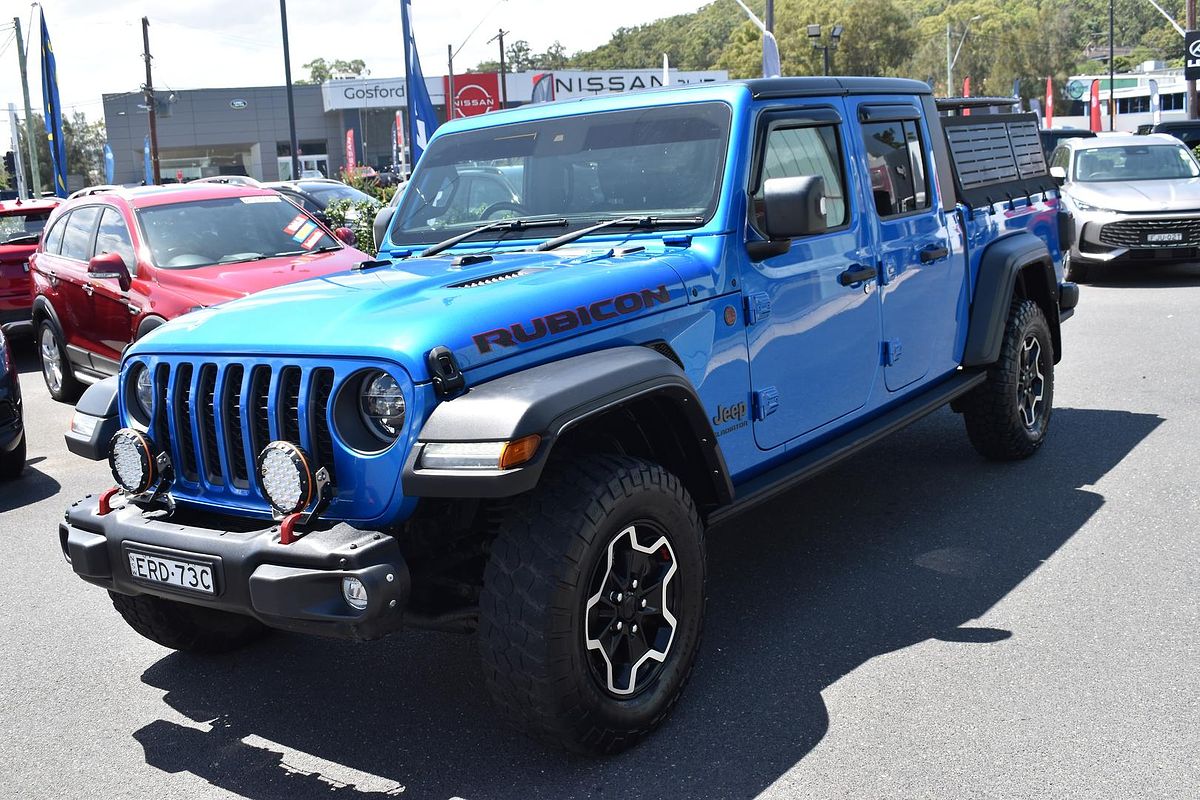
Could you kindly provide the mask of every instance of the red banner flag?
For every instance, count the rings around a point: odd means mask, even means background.
[[[1052,76],[1048,76],[1046,80],[1045,105],[1045,121],[1044,125],[1045,129],[1051,129],[1053,124],[1053,95]]]
[[[1100,96],[1100,81],[1096,79],[1091,83],[1090,100],[1090,130],[1094,132],[1099,132],[1102,130]]]
[[[971,95],[970,90],[970,77],[968,76],[963,79],[963,97],[968,99]],[[970,115],[970,108],[965,108],[962,112],[964,116]]]

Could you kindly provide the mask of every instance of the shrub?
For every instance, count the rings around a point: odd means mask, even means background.
[[[337,199],[329,203],[324,210],[331,228],[344,226],[352,229],[355,234],[357,248],[370,255],[375,255],[376,251],[373,239],[373,220],[382,203],[375,201],[352,201],[348,199]],[[355,218],[348,221],[348,215]],[[355,213],[349,215],[352,208]]]

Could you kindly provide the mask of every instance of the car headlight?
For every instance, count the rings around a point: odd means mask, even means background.
[[[390,442],[396,439],[403,427],[406,409],[403,394],[399,384],[392,376],[382,371],[373,371],[364,377],[361,384],[360,409],[362,416],[368,427],[376,436],[385,441]]]
[[[1085,212],[1106,213],[1115,213],[1108,209],[1102,208],[1085,203],[1073,198],[1072,197],[1072,202],[1078,210]]]
[[[153,386],[151,370],[144,366],[140,366],[137,371],[135,379],[135,398],[146,419],[150,419],[153,402]]]

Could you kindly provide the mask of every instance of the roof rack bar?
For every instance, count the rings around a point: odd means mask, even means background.
[[[1013,96],[981,96],[979,97],[943,97],[935,98],[936,107],[941,111],[945,111],[976,108],[999,107],[1006,107],[1010,108],[1020,102],[1020,98]]]

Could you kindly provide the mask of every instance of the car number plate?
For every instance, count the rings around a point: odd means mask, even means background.
[[[188,590],[211,594],[216,594],[212,567],[207,564],[177,560],[172,558],[131,550],[126,550],[131,574],[134,578],[149,582],[169,585]]]
[[[1184,241],[1184,234],[1181,232],[1158,232],[1156,233],[1148,233],[1146,236],[1146,243],[1167,243],[1180,242]]]

